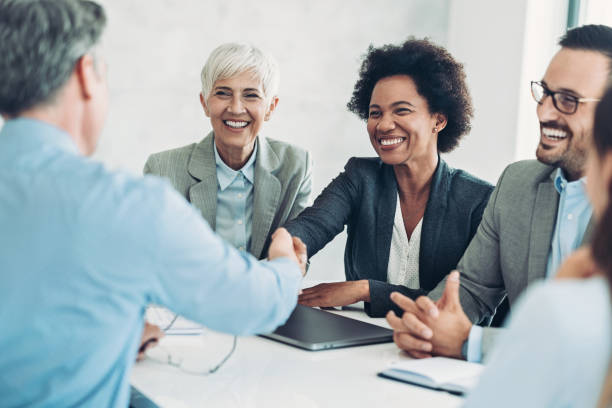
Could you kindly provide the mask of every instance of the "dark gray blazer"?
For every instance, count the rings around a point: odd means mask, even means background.
[[[371,301],[366,304],[366,312],[371,316],[384,316],[389,309],[400,312],[389,298],[391,292],[397,291],[414,298],[427,293],[455,267],[476,231],[493,186],[461,170],[451,169],[441,158],[434,174],[422,225],[419,266],[420,289],[410,289],[406,287],[387,283],[387,271],[398,190],[393,167],[385,164],[378,158],[351,158],[345,166],[345,170],[326,187],[311,207],[307,208],[296,218],[285,225],[291,234],[300,237],[308,247],[308,257],[314,255],[347,226],[347,239],[344,258],[346,280],[369,279]]]
[[[267,255],[271,234],[280,226],[300,213],[309,202],[312,182],[311,171],[311,160],[308,152],[293,145],[272,139],[258,136],[258,147],[255,168],[255,174],[251,244],[248,250],[254,256],[260,259]],[[144,173],[157,175],[169,179],[175,189],[200,211],[213,230],[216,228],[217,186],[216,165],[214,151],[214,135],[211,131],[201,142],[151,155],[145,164]]]

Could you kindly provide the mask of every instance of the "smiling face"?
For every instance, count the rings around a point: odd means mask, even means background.
[[[381,79],[376,83],[371,96],[367,128],[372,145],[383,162],[392,165],[406,164],[412,161],[430,160],[432,155],[437,156],[437,134],[446,124],[446,120],[442,115],[430,113],[427,100],[420,95],[412,78],[406,75],[397,75]]]
[[[547,96],[537,107],[537,113],[541,128],[540,140],[536,153],[538,160],[546,164],[561,167],[570,180],[579,178],[583,175],[587,151],[592,133],[594,113],[596,106],[596,102],[579,103],[577,111],[572,115],[559,112],[553,105],[552,98]],[[552,91],[561,91],[580,98],[600,98],[604,91],[609,71],[609,58],[599,52],[562,48],[553,58],[541,82]]]
[[[207,100],[200,95],[200,99],[205,112],[210,119],[215,135],[215,143],[222,157],[228,152],[235,150],[248,150],[249,154],[253,149],[255,139],[263,123],[269,119],[278,102],[278,98],[274,97],[271,101],[265,96],[260,79],[249,71],[242,73],[226,79],[220,79],[215,82]]]

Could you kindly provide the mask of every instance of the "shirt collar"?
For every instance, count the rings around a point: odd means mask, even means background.
[[[40,120],[22,117],[11,119],[5,122],[0,131],[0,135],[4,136],[13,135],[20,138],[21,143],[28,145],[32,144],[38,147],[43,146],[55,146],[62,150],[72,153],[78,154],[79,153],[76,145],[69,134],[64,130],[57,127],[51,124]]]
[[[568,182],[564,176],[562,169],[558,168],[554,177],[554,184],[555,188],[558,192],[560,194],[567,190],[568,193],[571,193],[575,191],[584,192],[584,188],[586,183],[586,177],[583,177],[577,180],[570,182]]]
[[[258,142],[256,139],[253,151],[249,159],[241,169],[235,170],[229,167],[221,158],[219,154],[215,143],[213,143],[218,181],[221,191],[225,190],[234,180],[241,173],[252,185],[254,182],[254,164],[255,164],[258,147]]]

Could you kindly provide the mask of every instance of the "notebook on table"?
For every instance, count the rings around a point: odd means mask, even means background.
[[[307,350],[313,351],[388,342],[392,341],[393,331],[382,327],[310,307],[298,305],[285,324],[276,329],[273,333],[260,335],[261,336]]]
[[[434,357],[430,358],[411,360],[393,363],[385,370],[379,373],[379,376],[396,380],[433,389],[446,391],[458,395],[462,395],[470,391],[477,383],[484,366],[483,365],[445,357]]]

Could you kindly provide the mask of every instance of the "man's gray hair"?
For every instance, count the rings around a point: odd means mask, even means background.
[[[99,40],[106,24],[105,12],[101,6],[91,1],[81,0],[0,0],[0,113],[10,116],[15,116],[26,110],[36,106],[53,102],[54,98],[70,77],[77,61],[93,47]]]
[[[227,79],[245,72],[253,72],[257,78],[261,80],[264,93],[267,100],[270,100],[277,95],[279,80],[279,70],[277,62],[271,57],[252,45],[243,43],[225,43],[213,50],[208,59],[201,72],[202,94],[207,101],[215,82],[219,80]]]

